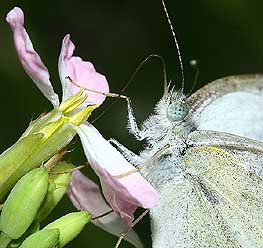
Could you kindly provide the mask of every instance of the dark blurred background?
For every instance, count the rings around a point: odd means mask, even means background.
[[[49,69],[54,87],[59,94],[61,92],[57,69],[57,60],[60,50],[61,41],[65,34],[69,33],[76,46],[75,54],[79,55],[84,59],[93,62],[97,70],[107,76],[112,92],[118,92],[128,79],[138,63],[145,57],[151,53],[156,53],[163,56],[167,64],[168,77],[179,89],[181,84],[180,73],[177,53],[171,35],[160,0],[89,0],[85,1],[71,0],[47,0],[43,1],[27,0],[8,0],[0,2],[0,81],[1,119],[0,150],[3,151],[15,142],[32,118],[36,118],[41,112],[51,110],[51,105],[34,85],[24,71],[18,60],[13,44],[11,31],[5,21],[5,16],[8,11],[15,6],[20,6],[24,11],[27,30],[36,49]],[[195,90],[209,82],[228,75],[263,72],[263,1],[249,0],[222,0],[218,1],[202,0],[191,0],[185,1],[167,0],[167,6],[176,31],[184,63],[186,83],[186,93],[190,90],[194,80],[195,72],[189,65],[189,60],[196,59],[199,63],[200,75]],[[155,103],[162,95],[163,90],[161,65],[154,60],[144,66],[128,89],[125,94],[131,97],[137,117],[140,123],[151,113]],[[143,143],[138,142],[126,131],[126,107],[124,101],[119,101],[109,113],[94,124],[106,138],[114,137],[131,149],[137,152],[143,147]],[[116,238],[89,224],[77,239],[70,243],[67,247],[114,247]],[[134,227],[147,247],[150,247],[149,220],[147,218]],[[69,200],[65,198],[50,217],[50,221],[74,209]],[[71,156],[73,162],[78,165],[86,161],[77,138]],[[111,103],[113,99],[109,99],[104,103],[104,108]],[[86,170],[92,178],[97,179],[91,171]],[[92,116],[94,117],[102,111],[103,106]],[[123,242],[121,247],[132,247],[128,244]]]

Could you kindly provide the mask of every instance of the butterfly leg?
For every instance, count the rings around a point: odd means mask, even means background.
[[[128,117],[128,125],[130,133],[134,135],[137,140],[143,140],[146,136],[146,130],[140,130],[137,124],[133,109],[131,105],[131,101],[129,97],[126,96],[121,94],[111,93],[100,92],[100,91],[90,89],[83,87],[73,80],[68,76],[65,78],[68,79],[71,83],[80,88],[82,88],[88,91],[99,94],[109,97],[125,99],[127,103]]]
[[[167,144],[159,150],[152,156],[144,162],[132,170],[128,171],[118,175],[115,175],[114,178],[121,178],[137,172],[151,165],[152,165],[152,163],[162,155],[167,152],[170,148],[170,146],[171,145]]]
[[[84,165],[79,165],[81,166],[74,167],[70,169],[67,169],[62,171],[58,171],[52,172],[52,171],[50,172],[49,170],[49,175],[57,175],[70,173],[74,171],[79,170],[88,166]]]
[[[136,167],[141,164],[142,164],[144,160],[138,155],[133,152],[113,138],[112,138],[108,140],[108,141],[115,146],[118,151],[124,156],[127,161],[131,163]]]
[[[133,221],[132,225],[127,231],[122,233],[119,238],[114,248],[118,248],[122,240],[133,227],[149,212],[149,209],[147,209],[136,219],[134,220],[136,221]]]
[[[106,216],[112,213],[114,211],[112,209],[102,214],[91,218],[92,221],[97,220]]]
[[[138,126],[134,113],[133,108],[132,108],[130,99],[128,99],[127,102],[128,120],[128,128],[130,132],[130,133],[134,135],[136,139],[140,141],[146,138],[146,130],[141,130]]]
[[[68,153],[67,147],[66,147],[64,148],[60,151],[60,152],[56,154],[52,157],[46,162],[41,165],[49,170],[51,170],[62,158],[66,153]]]

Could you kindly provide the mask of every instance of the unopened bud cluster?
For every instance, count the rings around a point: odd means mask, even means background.
[[[44,227],[40,231],[40,224],[56,205],[65,193],[70,181],[70,173],[52,174],[52,172],[65,171],[72,167],[72,165],[61,161],[50,174],[45,167],[34,169],[27,173],[17,182],[4,202],[0,218],[0,248],[10,247],[34,248],[38,247],[42,248],[63,247],[77,235],[90,220],[90,214],[86,211],[71,213],[58,219]]]
[[[64,162],[59,162],[63,155],[63,151],[68,143],[72,140],[76,133],[71,125],[78,125],[85,121],[96,106],[90,106],[76,113],[71,113],[88,97],[82,96],[83,90],[76,95],[71,97],[66,101],[57,109],[56,108],[47,114],[41,116],[36,120],[32,122],[16,143],[0,155],[0,201],[2,201],[2,209],[0,219],[0,248],[12,248],[19,247],[36,248],[63,247],[76,236],[90,219],[90,214],[84,211],[69,214],[64,216],[45,227],[41,227],[41,224],[59,202],[63,196],[67,191],[71,177],[71,171],[75,169],[72,164]]]

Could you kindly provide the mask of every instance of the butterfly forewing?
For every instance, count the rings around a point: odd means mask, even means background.
[[[177,182],[170,183],[165,186],[161,192],[159,204],[155,209],[151,210],[152,220],[153,248],[162,247],[195,248],[204,247],[231,247],[242,247],[235,241],[225,235],[225,229],[223,221],[218,220],[220,217],[217,210],[211,206],[211,204],[200,189],[198,190],[196,183],[192,180],[181,180]]]
[[[263,247],[263,186],[261,178],[252,171],[246,170],[244,164],[230,150],[212,147],[189,148],[185,155],[181,165],[182,169],[181,173],[182,177],[166,184],[162,189],[160,193],[161,197],[158,207],[152,211],[153,222],[153,231],[158,230],[158,232],[153,232],[153,247],[176,247],[180,248],[207,247],[228,247],[234,248],[241,247],[245,248],[258,247]],[[170,216],[161,213],[169,212]]]

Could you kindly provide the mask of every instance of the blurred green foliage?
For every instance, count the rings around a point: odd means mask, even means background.
[[[53,84],[57,92],[61,92],[57,69],[57,61],[60,50],[61,41],[65,34],[70,33],[72,39],[76,45],[76,54],[94,63],[97,70],[107,76],[112,92],[118,92],[128,79],[138,63],[145,57],[151,53],[156,53],[163,56],[167,65],[168,77],[179,89],[181,80],[177,54],[160,0],[89,0],[85,1],[73,0],[47,0],[43,1],[27,0],[8,0],[0,2],[0,80],[1,118],[0,151],[3,151],[15,142],[27,126],[30,120],[44,111],[49,111],[51,106],[34,85],[24,71],[18,60],[13,44],[11,31],[5,21],[5,16],[8,11],[15,6],[19,6],[24,10],[26,26],[28,32],[36,49],[49,69]],[[186,83],[185,93],[189,91],[193,83],[195,72],[189,65],[191,58],[199,61],[200,75],[196,89],[209,82],[227,75],[263,72],[263,38],[262,17],[263,2],[259,0],[226,0],[216,1],[202,0],[198,1],[192,0],[185,1],[173,0],[167,0],[167,6],[178,37],[185,69]],[[162,96],[162,74],[159,62],[153,61],[144,66],[126,92],[131,98],[139,121],[144,120],[151,112],[155,103]],[[131,149],[137,152],[143,147],[143,143],[138,142],[127,133],[126,126],[126,104],[120,100],[108,114],[94,124],[106,138],[114,137]],[[113,247],[117,239],[89,224],[79,237],[66,247]],[[149,221],[145,219],[135,227],[146,246],[150,247]],[[50,221],[74,209],[67,198],[57,207]],[[70,156],[75,164],[82,164],[85,160],[79,143],[76,139],[73,150]],[[109,98],[105,103],[94,115],[98,114],[113,101]],[[123,241],[122,247],[132,247]],[[95,178],[94,174],[89,170],[90,175]]]

